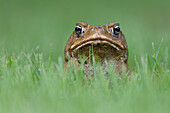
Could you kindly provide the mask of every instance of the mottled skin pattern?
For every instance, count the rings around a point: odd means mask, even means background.
[[[90,61],[90,64],[94,63],[92,60],[92,49],[95,60],[93,61],[97,62],[100,62],[103,68],[105,73],[109,72],[106,66],[106,62],[111,65],[114,64],[115,70],[117,73],[121,74],[123,68],[124,69],[128,72],[128,63],[127,65],[128,57],[128,50],[126,40],[121,30],[119,34],[117,37],[116,37],[111,30],[115,25],[119,26],[119,23],[113,22],[109,23],[109,24],[97,26],[93,25],[90,25],[84,22],[80,22],[75,25],[80,25],[83,29],[83,31],[80,37],[77,37],[75,30],[71,35],[67,42],[65,49],[65,68],[69,67],[70,65],[74,63],[78,67],[79,67],[81,63],[85,64],[84,65],[84,70],[86,75],[89,74],[90,71],[93,76],[93,68],[88,68],[91,67],[89,64]],[[85,56],[86,58],[86,62],[80,62],[80,56],[84,57]]]

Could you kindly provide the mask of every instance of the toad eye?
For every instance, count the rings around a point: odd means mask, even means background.
[[[78,25],[75,27],[75,32],[77,37],[81,37],[83,33],[83,31],[82,26]]]
[[[113,31],[114,29],[114,34],[117,35],[119,35],[120,31],[120,27],[116,25],[115,27],[114,25]]]
[[[117,25],[115,26],[110,30],[112,35],[116,37],[117,39],[120,33],[120,27]]]

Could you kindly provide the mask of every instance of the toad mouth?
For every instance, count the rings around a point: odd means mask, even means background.
[[[105,36],[101,36],[103,37],[96,37],[88,38],[85,40],[81,42],[73,44],[70,48],[71,50],[75,51],[87,45],[92,45],[105,44],[110,46],[114,48],[119,51],[122,50],[126,50],[127,49],[124,45],[119,42],[113,41],[115,40],[110,39]]]

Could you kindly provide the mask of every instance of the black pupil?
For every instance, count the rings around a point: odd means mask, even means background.
[[[114,29],[115,31],[120,32],[120,29],[117,25]]]
[[[119,26],[115,26],[114,29],[114,33],[115,35],[119,35],[120,29],[120,27]]]
[[[75,29],[77,35],[79,38],[82,32],[82,30],[81,26],[77,26]]]

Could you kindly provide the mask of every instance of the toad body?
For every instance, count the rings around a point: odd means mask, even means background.
[[[105,73],[109,72],[108,71],[106,64],[113,65],[114,65],[115,71],[117,73],[121,73],[123,69],[127,72],[129,72],[128,67],[128,50],[126,41],[124,36],[121,30],[120,31],[119,23],[115,22],[110,22],[109,24],[97,26],[93,25],[90,25],[84,22],[77,22],[76,25],[75,29],[68,40],[66,45],[65,48],[65,68],[69,67],[72,63],[75,63],[76,67],[79,67],[83,62],[84,68],[84,70],[86,74],[93,73],[93,68],[89,65],[99,62],[102,67],[103,67]],[[81,62],[81,58],[85,58],[86,59],[82,62]],[[93,58],[92,58],[94,55],[94,61]]]

